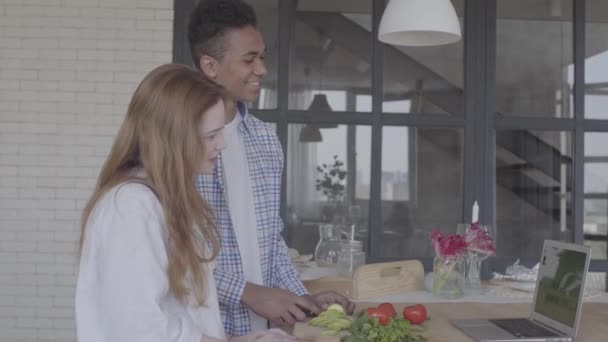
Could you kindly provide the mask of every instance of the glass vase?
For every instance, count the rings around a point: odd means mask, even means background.
[[[480,256],[478,253],[472,252],[467,254],[465,261],[465,288],[468,293],[475,294],[479,294],[483,292],[483,288],[481,282],[480,273],[481,267],[481,263],[486,256]]]
[[[481,253],[478,251],[470,250],[465,256],[465,292],[468,294],[482,294],[486,291],[486,287],[481,282],[481,269],[482,263],[488,256],[488,254]],[[478,225],[479,229],[485,232],[491,239],[495,247],[495,239],[496,233],[492,226],[488,225]],[[469,233],[469,229],[473,226],[470,224],[459,224],[457,228],[457,234],[465,235],[466,237]]]
[[[464,295],[465,278],[464,275],[464,258],[460,256],[453,258],[446,258],[438,256],[435,256],[433,263],[433,293],[437,296],[449,299],[459,298]]]

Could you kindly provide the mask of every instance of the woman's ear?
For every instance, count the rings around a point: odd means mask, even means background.
[[[207,55],[204,55],[199,58],[199,64],[202,71],[204,75],[208,77],[210,79],[215,79],[217,75],[217,62],[211,57]]]

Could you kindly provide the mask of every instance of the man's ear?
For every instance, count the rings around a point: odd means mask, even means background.
[[[217,61],[213,58],[207,55],[204,55],[199,58],[199,64],[202,71],[204,75],[211,79],[215,79],[217,75],[217,69],[218,65]]]

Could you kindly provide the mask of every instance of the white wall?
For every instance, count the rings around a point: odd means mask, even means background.
[[[0,0],[0,341],[75,341],[73,305],[76,268],[76,250],[81,209],[90,193],[136,84],[153,67],[171,60],[173,0]]]

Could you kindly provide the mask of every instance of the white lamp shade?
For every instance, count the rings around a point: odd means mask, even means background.
[[[452,43],[459,41],[461,37],[460,24],[454,8],[450,0],[390,0],[384,11],[380,24],[379,29],[378,39],[385,43],[394,45],[417,46],[427,46],[440,45]]]

